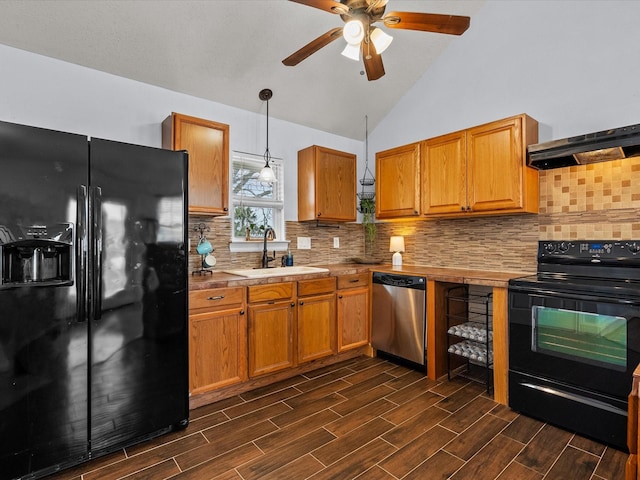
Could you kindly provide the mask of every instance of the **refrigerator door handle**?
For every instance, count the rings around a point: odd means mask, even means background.
[[[79,185],[77,189],[77,198],[75,251],[76,261],[76,291],[77,313],[78,322],[85,322],[87,319],[87,313],[86,309],[87,301],[87,266],[88,244],[87,219],[87,187],[84,185]]]
[[[98,321],[101,317],[102,306],[101,304],[102,294],[102,277],[103,229],[102,200],[102,192],[101,187],[92,187],[92,191],[90,209],[92,217],[93,231],[92,251],[93,265],[92,304],[92,318]]]

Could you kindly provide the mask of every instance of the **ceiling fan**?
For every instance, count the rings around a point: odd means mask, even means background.
[[[366,74],[369,81],[380,79],[385,73],[381,54],[391,42],[392,38],[373,24],[381,21],[385,27],[456,35],[460,35],[468,29],[470,22],[470,17],[453,15],[407,12],[389,12],[385,14],[385,9],[389,0],[289,0],[294,2],[320,9],[340,16],[345,23],[344,27],[335,27],[312,41],[282,61],[285,66],[294,66],[341,36],[347,40],[347,45],[342,54],[357,61],[362,52]]]

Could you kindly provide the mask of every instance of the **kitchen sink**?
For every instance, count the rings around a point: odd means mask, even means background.
[[[328,272],[328,269],[319,267],[301,266],[293,266],[291,267],[257,268],[253,269],[246,269],[224,270],[225,273],[251,278],[262,278],[276,276],[281,276],[298,275]]]

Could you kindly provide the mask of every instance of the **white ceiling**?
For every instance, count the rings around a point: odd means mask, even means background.
[[[284,0],[0,0],[0,43],[249,111],[265,113],[265,103],[258,98],[258,91],[268,87],[274,92],[269,104],[269,116],[351,138],[364,139],[364,116],[368,116],[371,131],[451,42],[461,38],[456,36],[398,29],[387,30],[395,39],[383,56],[386,75],[369,83],[361,61],[355,62],[340,55],[345,41],[338,39],[294,67],[283,66],[282,60],[318,36],[343,23],[340,17],[318,9]],[[474,28],[473,16],[482,6],[484,0],[390,0],[386,11],[410,11],[471,16],[470,30]]]

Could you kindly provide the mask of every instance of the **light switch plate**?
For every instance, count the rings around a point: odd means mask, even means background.
[[[337,248],[336,249],[340,247],[340,238],[338,237],[333,237],[333,248]]]
[[[309,237],[297,237],[297,248],[301,250],[304,249],[311,249],[311,238]]]

